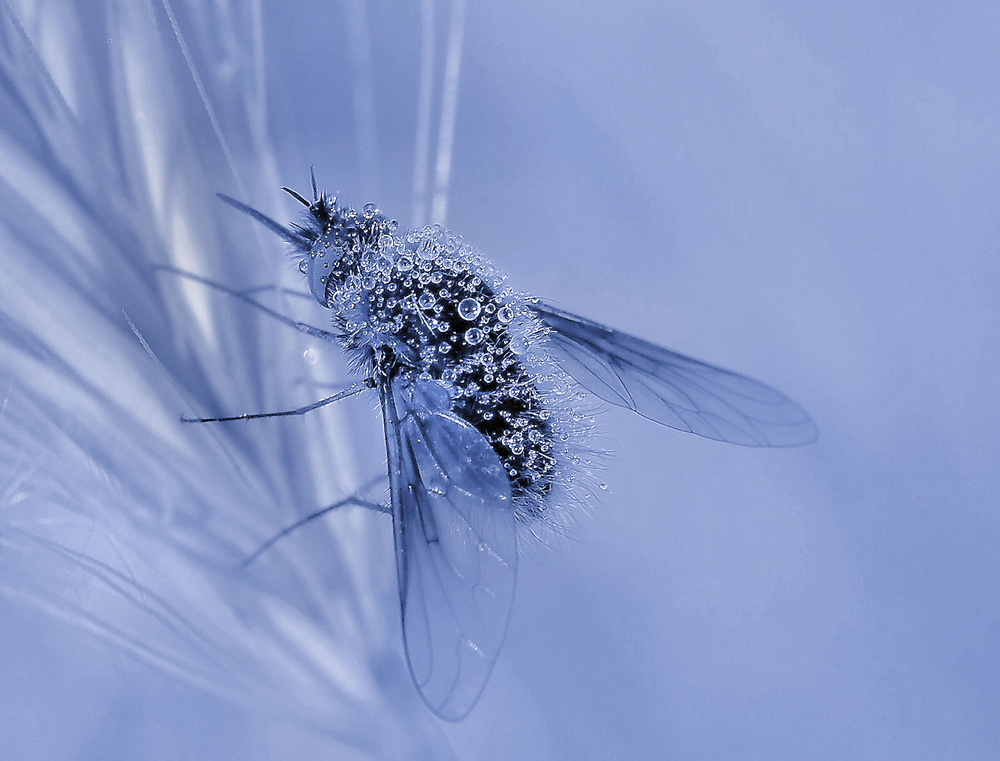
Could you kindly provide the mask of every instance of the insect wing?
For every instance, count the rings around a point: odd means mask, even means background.
[[[643,416],[666,426],[716,440],[748,446],[796,446],[814,441],[818,435],[815,426],[804,410],[777,390],[750,378],[711,365],[539,302],[528,304],[549,331],[549,349],[564,371],[589,391],[609,403],[634,410]]]
[[[442,718],[454,721],[467,715],[483,690],[504,640],[515,588],[517,556],[514,510],[509,479],[497,455],[479,430],[430,400],[444,390],[432,383],[406,384],[396,379],[383,397],[403,631],[409,670],[427,705]]]

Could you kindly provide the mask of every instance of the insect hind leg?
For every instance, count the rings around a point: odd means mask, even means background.
[[[251,565],[254,561],[283,538],[299,528],[333,511],[343,507],[352,506],[361,507],[382,513],[391,514],[391,510],[388,506],[353,495],[313,512],[292,524],[273,536],[261,545],[241,563],[240,568],[245,569]]]

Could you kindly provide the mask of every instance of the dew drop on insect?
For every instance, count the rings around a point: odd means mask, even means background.
[[[458,304],[458,313],[461,318],[467,321],[474,321],[479,315],[481,311],[481,307],[478,301],[473,298],[465,298]]]
[[[509,346],[512,353],[516,355],[522,355],[526,353],[528,349],[528,341],[523,337],[511,338]]]
[[[470,345],[477,345],[483,340],[484,336],[483,332],[477,328],[470,328],[464,335],[465,341]]]
[[[514,317],[514,311],[508,306],[502,306],[497,312],[497,319],[502,323],[510,323]]]

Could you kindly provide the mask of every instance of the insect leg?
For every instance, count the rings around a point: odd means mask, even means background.
[[[167,265],[155,265],[153,269],[168,272],[202,284],[238,299],[252,306],[284,324],[310,336],[335,343],[338,341],[336,334],[292,319],[264,305],[241,292],[218,283],[193,273]]]
[[[256,293],[267,292],[276,292],[285,295],[309,300],[314,303],[315,301],[311,294],[302,291],[271,285],[265,285],[245,289],[237,292],[242,298]]]
[[[226,422],[232,421],[298,415],[302,415],[319,408],[328,405],[357,394],[371,387],[370,383],[355,383],[343,391],[308,405],[290,410],[266,413],[246,413],[236,416],[213,418],[192,418],[180,417],[181,422],[191,423]]]
[[[359,498],[355,496],[351,496],[325,507],[310,514],[282,530],[261,545],[241,563],[241,568],[245,569],[251,564],[262,554],[269,549],[281,539],[302,526],[339,508],[353,505],[384,513],[391,514],[391,509],[382,504]]]

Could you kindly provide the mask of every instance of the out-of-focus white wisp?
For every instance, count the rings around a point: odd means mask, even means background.
[[[343,371],[334,352],[322,353],[312,365],[301,360],[309,341],[244,305],[157,270],[163,265],[192,270],[239,289],[273,285],[290,272],[269,237],[224,208],[215,195],[224,190],[266,205],[279,186],[267,130],[259,7],[190,1],[77,3],[3,0],[0,4],[0,449],[0,592],[16,610],[39,609],[103,647],[126,652],[183,681],[240,704],[314,727],[335,743],[375,757],[443,757],[448,747],[409,683],[400,648],[390,537],[382,515],[355,508],[280,543],[247,570],[239,564],[274,531],[317,507],[353,493],[383,469],[383,461],[361,462],[354,450],[349,410],[329,409],[320,418],[279,425],[183,426],[180,414],[284,408],[318,397],[316,383],[336,382]]]

